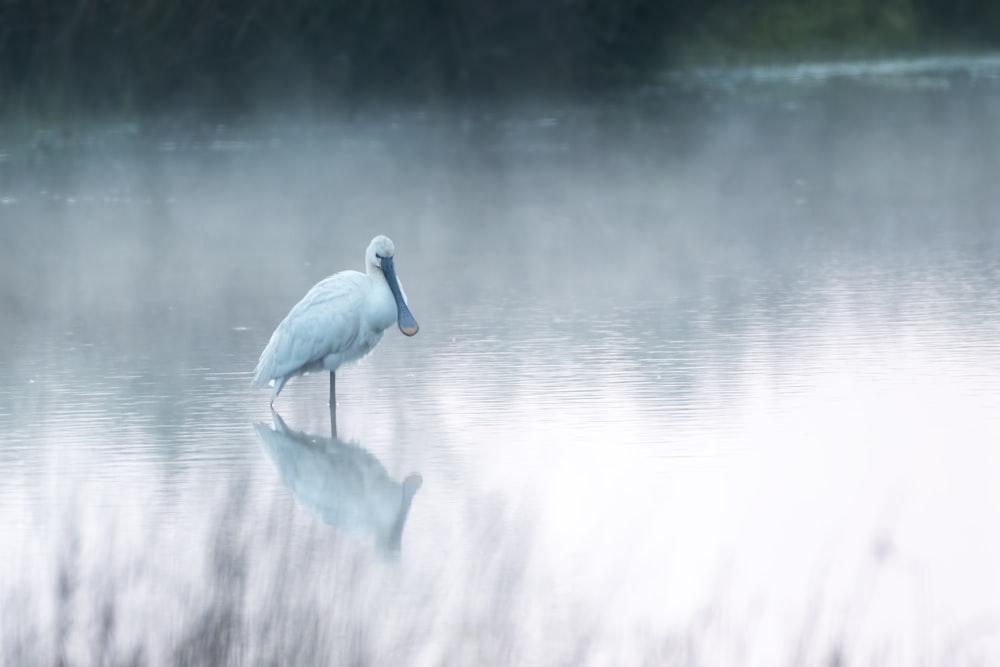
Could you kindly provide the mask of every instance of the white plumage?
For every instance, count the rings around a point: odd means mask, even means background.
[[[301,505],[343,534],[361,537],[373,534],[380,554],[389,557],[398,556],[403,531],[414,495],[421,486],[422,477],[414,472],[399,483],[391,479],[384,466],[370,453],[357,445],[334,438],[327,438],[290,430],[277,413],[272,412],[273,428],[263,422],[254,425],[263,448],[278,471],[283,483]]]
[[[328,370],[331,374],[331,407],[335,403],[333,373],[343,364],[357,361],[369,353],[381,340],[384,330],[395,322],[403,333],[409,336],[415,335],[419,328],[408,307],[394,270],[394,246],[390,239],[381,235],[374,238],[366,250],[366,273],[348,270],[337,273],[319,282],[291,310],[274,331],[258,362],[252,381],[253,387],[263,387],[273,382],[272,405],[288,379],[307,373]]]

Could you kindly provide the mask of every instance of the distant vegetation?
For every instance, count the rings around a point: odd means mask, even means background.
[[[579,91],[632,82],[679,60],[812,54],[844,55],[913,49],[929,45],[987,46],[1000,40],[1000,4],[985,0],[432,0],[8,0],[0,4],[0,99],[7,114],[18,107],[71,110],[126,111],[208,104],[242,108],[262,99],[293,102],[392,95],[410,98],[499,95],[530,91]]]

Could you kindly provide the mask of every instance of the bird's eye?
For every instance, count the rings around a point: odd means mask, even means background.
[[[385,257],[377,253],[376,252],[376,257],[379,259],[385,259]]]

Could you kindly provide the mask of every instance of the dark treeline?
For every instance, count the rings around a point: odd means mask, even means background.
[[[985,0],[595,0],[0,0],[0,94],[8,111],[16,104],[137,110],[192,102],[241,106],[260,96],[316,99],[374,95],[431,96],[508,94],[520,91],[591,89],[637,80],[687,54],[766,53],[908,48],[928,43],[985,45],[1000,37],[1000,3]]]

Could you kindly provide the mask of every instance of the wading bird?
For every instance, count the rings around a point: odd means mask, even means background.
[[[330,409],[333,416],[335,408],[335,372],[341,365],[359,360],[371,351],[381,339],[385,329],[395,322],[404,335],[413,336],[418,332],[418,325],[408,308],[405,296],[395,274],[393,242],[380,234],[372,240],[366,251],[366,273],[349,270],[339,272],[319,282],[295,305],[273,333],[257,364],[252,382],[253,387],[264,387],[273,382],[272,405],[287,381],[302,374],[326,370],[330,371]]]
[[[272,410],[273,427],[263,422],[254,425],[261,445],[279,473],[282,482],[301,505],[345,536],[374,536],[378,554],[383,558],[394,559],[400,556],[402,535],[414,496],[423,482],[419,473],[410,474],[401,482],[393,481],[379,459],[359,445],[337,439],[335,435],[329,438],[289,429],[278,414]]]

